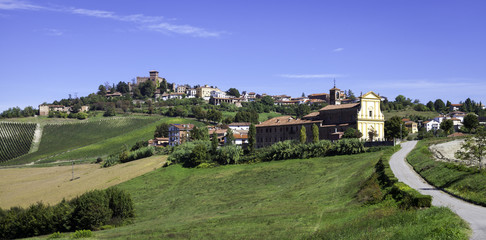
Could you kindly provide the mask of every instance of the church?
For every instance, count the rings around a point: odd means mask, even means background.
[[[270,119],[256,126],[257,132],[256,136],[257,143],[257,147],[263,147],[271,145],[275,142],[289,140],[298,140],[301,127],[305,127],[308,142],[312,141],[312,126],[315,125],[319,127],[319,139],[336,140],[340,140],[347,128],[354,128],[362,132],[362,141],[385,141],[384,132],[384,115],[380,110],[381,97],[371,91],[360,96],[358,102],[354,103],[343,103],[348,102],[340,89],[333,87],[329,94],[330,104],[316,112],[312,112],[301,119],[295,119],[290,116],[283,116]]]

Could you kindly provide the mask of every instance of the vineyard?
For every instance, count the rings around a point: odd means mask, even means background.
[[[49,163],[68,160],[91,161],[99,157],[105,157],[120,150],[124,146],[131,146],[141,140],[147,140],[153,137],[155,127],[162,122],[171,123],[193,123],[192,120],[177,118],[162,118],[154,116],[155,117],[123,117],[109,118],[93,121],[44,123],[38,150],[17,158],[15,160],[2,163],[0,165],[12,165],[27,164],[35,162],[37,164]]]
[[[0,122],[0,162],[4,162],[18,157],[28,153],[31,147],[33,139],[37,124],[33,123],[27,123],[5,122]]]

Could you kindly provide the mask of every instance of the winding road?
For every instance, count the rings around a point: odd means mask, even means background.
[[[452,196],[430,185],[417,174],[405,159],[409,152],[414,148],[418,141],[410,141],[400,144],[402,145],[402,149],[393,155],[390,160],[391,169],[397,178],[401,181],[425,195],[432,195],[432,204],[435,206],[444,206],[449,208],[470,224],[470,226],[473,232],[471,238],[472,240],[486,239],[486,208],[463,201]]]

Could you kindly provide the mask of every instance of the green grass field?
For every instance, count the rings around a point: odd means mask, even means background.
[[[383,113],[385,116],[385,120],[387,120],[394,116],[398,116],[402,118],[408,116],[414,115],[427,117],[428,119],[432,119],[440,115],[438,113],[434,111],[426,111],[420,112],[422,111],[416,111],[412,109],[408,109],[406,110],[399,110],[401,111],[395,110],[387,111],[383,111]]]
[[[130,192],[135,203],[136,217],[133,224],[113,229],[96,232],[95,237],[101,239],[270,239],[468,239],[468,231],[465,223],[447,208],[435,208],[416,210],[400,210],[392,199],[376,205],[363,205],[355,200],[360,185],[372,172],[381,152],[376,152],[357,155],[271,162],[248,165],[233,165],[207,169],[187,169],[177,165],[157,170],[119,185],[119,187]]]
[[[486,206],[486,171],[480,172],[476,170],[478,168],[469,168],[452,163],[448,163],[437,161],[435,161],[427,146],[445,141],[440,139],[436,140],[432,139],[419,141],[415,149],[411,152],[407,158],[408,161],[421,176],[434,186],[444,189],[467,200],[474,202],[481,205]]]
[[[52,124],[45,124],[41,140],[38,151],[23,156],[14,160],[3,163],[5,165],[13,165],[29,163],[35,161],[39,164],[53,162],[59,160],[88,160],[109,155],[117,151],[124,145],[131,146],[138,141],[151,139],[157,125],[163,122],[172,123],[194,123],[195,121],[187,119],[177,118],[167,118],[159,116],[147,117],[138,116],[136,117],[127,117],[100,119],[97,120],[60,123]],[[196,124],[201,124],[197,121]]]

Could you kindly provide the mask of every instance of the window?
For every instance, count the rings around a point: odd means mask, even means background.
[[[369,111],[369,117],[372,117],[372,111]]]

